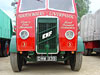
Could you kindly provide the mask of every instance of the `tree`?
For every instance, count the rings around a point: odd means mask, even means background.
[[[77,5],[78,17],[78,22],[79,22],[82,16],[89,12],[89,7],[90,1],[88,0],[76,0]]]

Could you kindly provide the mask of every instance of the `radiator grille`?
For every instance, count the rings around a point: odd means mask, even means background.
[[[57,18],[38,18],[37,23],[38,24],[37,27],[37,49],[38,53],[48,53],[46,52],[51,53],[56,53],[57,51],[57,39],[58,41],[57,36]]]

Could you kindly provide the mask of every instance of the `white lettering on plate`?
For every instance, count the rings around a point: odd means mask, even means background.
[[[51,36],[52,35],[52,31],[49,32],[42,35],[42,39],[45,39]]]

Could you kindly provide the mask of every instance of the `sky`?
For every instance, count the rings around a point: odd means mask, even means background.
[[[13,2],[13,0],[0,0],[0,9],[1,9],[6,13],[7,13],[8,16],[12,19],[14,19],[14,11],[12,5],[11,7],[11,2]]]
[[[94,13],[99,9],[100,9],[100,0],[90,0],[91,1],[90,8],[90,12],[91,10],[93,14]]]
[[[7,13],[9,17],[13,20],[14,18],[14,11],[12,5],[11,7],[11,2],[15,1],[13,0],[0,0],[0,9],[2,9],[2,10],[6,12],[4,13]],[[90,12],[91,10],[93,14],[94,13],[99,9],[100,9],[100,0],[90,0],[91,1],[90,8]]]

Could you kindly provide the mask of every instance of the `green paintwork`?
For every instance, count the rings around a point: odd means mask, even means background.
[[[48,39],[38,43],[39,44],[41,44],[47,41],[51,40],[57,36],[55,36],[53,37]]]
[[[57,22],[57,18],[41,18],[37,20],[39,21],[37,22],[42,23],[53,23]]]
[[[10,52],[15,53],[17,53],[16,42],[16,36],[12,36],[10,46]]]
[[[50,48],[48,44],[46,44],[45,47],[47,51],[47,57],[49,52],[49,48]]]
[[[50,31],[50,30],[54,31],[52,30],[56,29],[56,34],[57,32],[57,18],[38,18],[37,21],[37,52],[40,53],[46,53],[48,57],[49,52],[50,53],[57,53],[57,39],[58,41],[57,37],[58,38],[57,34],[53,35],[52,36],[47,38],[43,40],[44,39],[40,39],[41,35]],[[46,29],[45,29],[41,31],[39,31],[39,25],[40,23],[43,24],[46,24],[46,26],[49,24],[50,24],[54,23],[55,25]],[[47,44],[43,44],[46,43],[48,41],[55,39],[56,37],[56,48],[52,49],[50,49],[50,44],[49,43]],[[39,45],[41,45],[42,44],[46,45],[44,47],[46,48],[42,49],[40,48],[39,50]],[[41,41],[40,42],[40,40],[41,40]],[[45,26],[45,25],[44,25],[44,26]]]
[[[40,34],[44,33],[45,32],[50,31],[52,29],[56,28],[58,26],[53,26],[55,27],[50,28],[39,33]]]
[[[37,62],[36,56],[35,58],[34,56],[30,58],[24,58],[28,61],[31,62],[34,61],[32,62]],[[62,59],[63,58],[57,58],[57,61],[64,61],[69,59],[71,57],[69,56]]]
[[[12,35],[12,26],[11,19],[7,16],[9,15],[6,15],[0,8],[0,38],[7,39],[11,39]]]
[[[25,57],[26,60],[30,62],[37,62],[37,57],[33,55],[32,54],[30,58],[27,58]],[[68,56],[64,58],[63,59],[61,55],[58,55],[61,57],[57,57],[57,61],[64,61],[69,59],[71,57],[69,56]],[[29,53],[28,55],[30,55]]]
[[[29,51],[28,54],[29,56],[33,56],[34,54],[34,52],[33,51]]]
[[[78,38],[78,45],[77,52],[84,52],[84,44],[82,39],[79,35]]]
[[[65,51],[62,51],[59,53],[64,55],[65,53]]]
[[[31,58],[26,58],[25,57],[26,61],[32,62],[36,62],[37,61],[36,57],[32,56]]]

